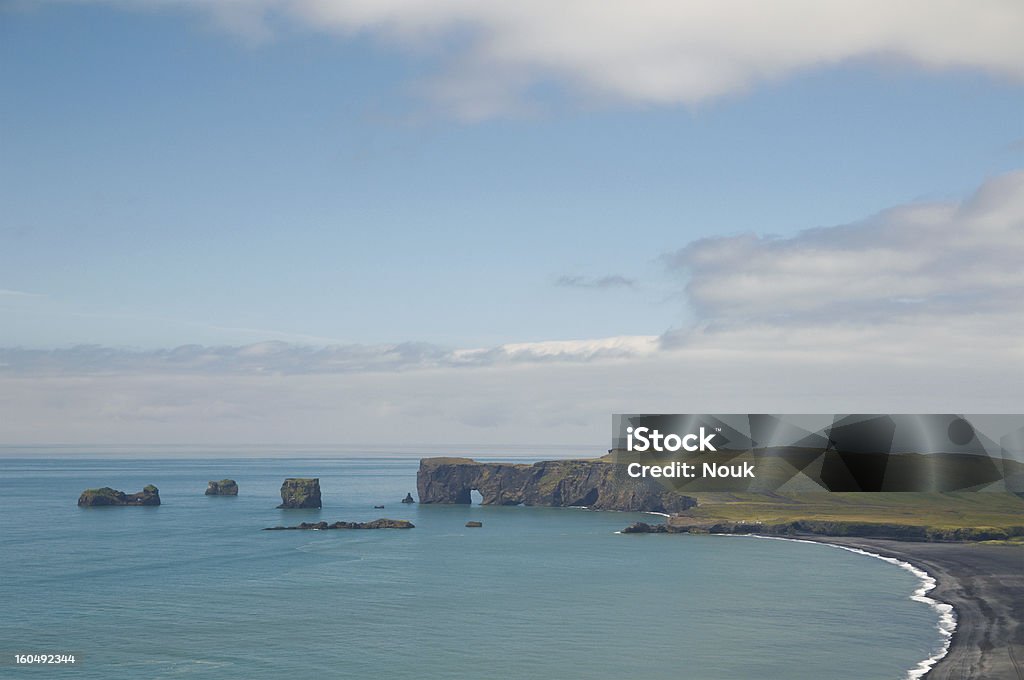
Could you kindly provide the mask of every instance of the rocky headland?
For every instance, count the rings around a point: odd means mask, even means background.
[[[300,509],[309,508],[316,509],[322,507],[320,487],[318,478],[286,478],[283,483],[280,490],[282,502],[277,508],[282,509]]]
[[[1024,526],[1014,527],[941,527],[881,522],[863,522],[828,520],[798,520],[775,523],[697,520],[686,517],[669,517],[665,523],[657,524],[637,522],[623,529],[621,533],[753,534],[770,536],[797,537],[810,535],[836,537],[854,537],[926,542],[955,542],[1006,541],[1018,536],[1024,536]]]
[[[533,464],[480,463],[468,458],[422,458],[417,476],[417,488],[421,504],[470,504],[472,490],[480,491],[483,505],[517,505],[559,507],[584,506],[595,509],[658,512],[680,512],[697,504],[694,499],[675,492],[649,478],[631,478],[621,473],[621,467],[611,462],[592,460],[543,461]]]
[[[118,506],[159,506],[161,503],[157,487],[153,485],[147,485],[141,492],[130,494],[108,487],[86,490],[80,495],[77,505],[83,507]]]
[[[284,526],[268,527],[263,530],[268,531],[295,530],[347,530],[394,529],[410,529],[416,527],[410,521],[381,518],[367,523],[339,521],[331,524],[325,521],[313,523],[301,523],[296,526]]]
[[[209,481],[205,494],[209,496],[238,496],[238,486],[234,479],[224,479],[219,481]]]

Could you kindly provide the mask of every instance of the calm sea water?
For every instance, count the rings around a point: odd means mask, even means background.
[[[689,680],[745,678],[882,680],[900,678],[941,643],[933,610],[908,598],[919,582],[909,573],[882,561],[825,546],[737,537],[621,535],[614,532],[646,515],[568,509],[401,505],[399,500],[415,488],[416,458],[380,457],[369,459],[82,460],[0,459],[0,673],[0,677],[75,678],[386,678],[390,680],[436,678],[685,678]],[[106,485],[134,492],[149,482],[158,485],[163,503],[159,508],[79,509],[75,503],[82,489]],[[401,531],[261,532],[262,527],[306,521],[369,520],[382,516],[413,521],[416,529]],[[325,505],[320,511],[276,511],[280,483],[285,476],[319,476]],[[13,667],[6,656],[27,651],[78,653],[75,667]],[[238,498],[205,497],[206,481],[231,476],[241,485]],[[482,530],[463,527],[470,519],[484,522]]]

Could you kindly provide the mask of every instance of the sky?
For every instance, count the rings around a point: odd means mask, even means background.
[[[468,2],[461,0],[6,0],[0,12],[0,444],[313,444],[606,445],[614,412],[1022,412],[1024,269],[1024,6],[1014,0],[972,2],[660,2]]]

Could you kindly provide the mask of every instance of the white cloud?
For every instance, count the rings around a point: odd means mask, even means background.
[[[255,375],[341,374],[392,372],[441,368],[454,369],[530,363],[581,362],[639,357],[658,351],[659,343],[657,336],[624,336],[597,339],[506,344],[488,348],[449,349],[427,343],[410,342],[392,345],[343,345],[313,346],[270,341],[241,346],[218,346],[186,345],[170,349],[146,350],[119,349],[95,345],[83,345],[52,350],[0,347],[0,374],[25,375],[77,376],[149,374]]]
[[[698,324],[657,337],[624,335],[600,339],[511,344],[489,348],[452,350],[427,344],[309,347],[274,341],[241,347],[188,346],[144,353],[91,346],[52,351],[0,349],[0,442],[155,443],[159,444],[285,442],[300,444],[372,442],[429,445],[591,443],[581,454],[599,452],[610,434],[610,414],[617,412],[1023,412],[1024,402],[1018,386],[1024,382],[1024,333],[1024,172],[991,179],[965,201],[906,205],[850,225],[808,230],[786,239],[748,235],[697,241],[668,258],[689,279],[686,299],[698,312]],[[609,313],[618,330],[628,330],[629,308]]]
[[[1024,4],[1016,0],[901,0],[869,0],[825,2],[818,0],[737,1],[705,0],[622,0],[599,3],[589,0],[486,2],[475,0],[280,0],[59,0],[112,3],[124,7],[181,7],[201,12],[225,28],[250,40],[268,37],[279,19],[342,36],[368,35],[400,49],[437,58],[443,67],[426,89],[442,106],[466,118],[482,118],[530,108],[529,91],[535,86],[557,81],[584,98],[642,104],[696,104],[805,71],[851,61],[892,61],[931,70],[974,69],[1019,80],[1024,77]]]
[[[609,440],[612,412],[1020,412],[1024,359],[1020,351],[1008,362],[1006,338],[975,348],[922,328],[905,339],[891,338],[894,347],[878,346],[874,333],[823,329],[810,338],[757,329],[715,337],[681,348],[619,361],[506,363],[467,368],[437,367],[409,371],[299,374],[135,373],[19,376],[0,373],[0,443],[190,444],[319,443],[432,445],[442,452],[449,446],[584,444],[576,455],[600,454]]]
[[[40,294],[8,289],[0,289],[0,297],[15,298],[32,298],[45,297]]]
[[[803,231],[791,238],[772,238],[752,234],[697,240],[668,258],[670,265],[688,274],[687,298],[705,321],[715,323],[784,323],[790,325],[812,321],[895,321],[942,315],[958,318],[973,318],[987,314],[1018,319],[1024,310],[1024,172],[1015,172],[988,181],[972,197],[962,202],[917,204],[894,208],[857,224]]]
[[[616,288],[633,288],[636,284],[635,279],[627,278],[620,275],[608,275],[597,277],[588,277],[577,275],[563,275],[556,280],[555,285],[562,287],[600,290]]]

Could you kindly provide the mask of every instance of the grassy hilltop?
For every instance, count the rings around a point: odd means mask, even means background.
[[[697,492],[688,494],[697,499],[698,505],[669,519],[669,524],[677,529],[698,531],[721,529],[723,525],[759,525],[769,528],[769,533],[818,533],[832,535],[874,535],[922,540],[1007,540],[1024,543],[1024,499],[1012,493],[977,492],[916,493],[912,492],[790,493],[747,493]]]

